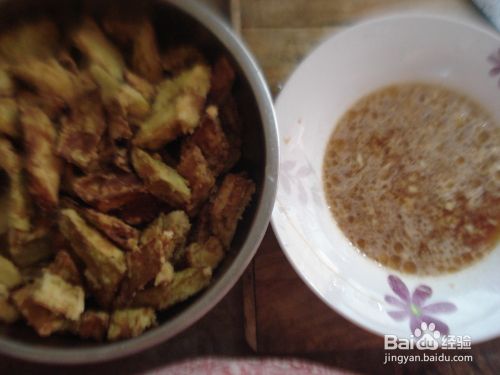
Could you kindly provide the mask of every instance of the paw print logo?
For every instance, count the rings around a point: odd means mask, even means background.
[[[417,341],[416,345],[418,349],[426,349],[435,350],[439,348],[441,337],[441,333],[436,330],[436,326],[432,322],[428,324],[425,322],[421,322],[420,328],[416,328],[413,336]]]

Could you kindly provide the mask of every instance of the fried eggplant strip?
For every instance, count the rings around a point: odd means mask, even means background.
[[[94,20],[90,18],[85,18],[79,28],[73,33],[72,38],[74,44],[90,61],[90,62],[99,66],[105,70],[109,75],[115,79],[119,80],[123,80],[123,72],[125,68],[125,63],[121,54],[117,48],[108,40]]]
[[[148,101],[142,96],[140,92],[135,89],[131,86],[121,81],[114,77],[102,67],[93,63],[90,67],[90,74],[100,88],[102,100],[108,111],[113,112],[119,111],[118,113],[127,117],[130,117],[135,120],[142,120],[149,114],[151,107]]]
[[[228,138],[222,128],[218,116],[218,112],[217,108],[209,105],[200,125],[189,139],[188,142],[192,142],[198,146],[202,152],[210,168],[214,174],[216,176],[232,168],[240,158],[240,147],[234,147],[230,143]]]
[[[239,174],[228,174],[224,179],[213,201],[210,212],[211,224],[212,233],[219,238],[225,248],[228,248],[234,235],[238,223],[255,190],[255,183],[243,175]]]
[[[39,94],[44,97],[54,98],[58,98],[67,103],[72,103],[79,97],[95,88],[94,83],[84,75],[76,75],[62,67],[55,58],[50,58],[43,60],[31,59],[23,61],[18,64],[11,66],[10,71],[15,77],[25,82],[34,87]]]
[[[182,134],[188,134],[192,133],[199,123],[201,115],[210,85],[210,70],[207,65],[197,64],[191,68],[187,69],[172,79],[168,79],[159,84],[158,89],[158,93],[154,103],[152,113],[147,120],[142,123],[134,139],[134,144],[140,147],[151,149],[157,149],[169,142],[173,141]]]
[[[215,185],[215,178],[202,152],[198,146],[190,142],[186,142],[181,149],[180,163],[177,167],[178,173],[187,180],[191,189],[191,199],[187,207],[187,211],[191,216],[197,213],[200,206],[206,201]]]
[[[14,95],[15,87],[15,85],[9,73],[8,72],[7,66],[3,66],[3,65],[0,61],[0,97],[10,97]]]
[[[58,154],[67,161],[85,170],[89,169],[92,165],[99,158],[98,151],[98,147],[106,128],[103,110],[99,102],[94,95],[84,97],[73,107],[70,115],[62,119],[62,123],[57,150]]]
[[[121,220],[113,216],[107,215],[92,209],[82,208],[80,211],[84,218],[97,229],[107,236],[112,241],[124,249],[131,251],[137,250],[140,233],[138,230],[128,225]]]
[[[140,291],[136,295],[132,304],[134,306],[143,306],[152,307],[158,310],[163,310],[175,304],[185,300],[207,287],[210,282],[212,274],[211,269],[207,268],[187,268],[174,274],[174,277],[171,283],[161,284],[158,286]]]
[[[8,136],[12,138],[18,137],[19,133],[17,126],[18,114],[19,116],[17,104],[15,100],[11,98],[0,98],[0,133]]]
[[[140,149],[136,148],[132,150],[131,158],[134,168],[137,173],[143,180],[147,188],[151,193],[174,207],[181,207],[186,205],[189,201],[191,197],[191,192],[187,182],[177,171],[160,161],[155,159],[151,155]]]
[[[73,190],[78,197],[101,212],[107,212],[120,208],[125,205],[145,196],[146,192],[144,185],[135,175],[131,174],[100,173],[98,174],[91,174],[81,177],[75,179],[73,183]]]
[[[131,47],[131,65],[134,71],[149,81],[155,83],[161,80],[162,76],[162,69],[155,32],[151,21],[145,17],[141,17],[136,20],[128,20],[114,15],[103,20],[103,26],[106,32],[116,39]]]
[[[9,189],[8,220],[8,224],[9,228],[21,231],[28,232],[31,227],[30,221],[31,215],[31,204],[26,187],[25,180],[22,169],[22,162],[20,158],[16,153],[11,143],[4,138],[0,138],[0,168],[4,170],[9,177],[10,183]]]
[[[28,189],[37,204],[42,208],[49,211],[56,209],[59,199],[58,195],[59,191],[61,171],[62,166],[61,161],[55,154],[57,133],[50,119],[39,108],[33,107],[23,111],[20,120],[23,132],[25,151],[26,149],[26,170],[29,177],[28,182]]]
[[[102,341],[106,336],[108,330],[109,324],[109,314],[103,311],[85,310],[76,325],[71,328],[71,331],[75,333],[80,337],[86,339],[90,338],[98,341]]]
[[[125,339],[135,337],[139,335],[147,329],[157,324],[155,311],[150,308],[135,308],[131,309],[115,310],[110,319],[110,323],[107,336],[108,340],[113,341],[121,339]]]
[[[188,233],[191,227],[188,217],[184,211],[179,210],[173,211],[168,214],[162,213],[143,231],[140,240],[141,244],[154,243],[155,239],[159,239],[163,240],[159,244],[161,247],[162,255],[165,260],[169,260],[174,254],[184,247]]]
[[[84,292],[81,286],[76,286],[69,283],[59,276],[46,271],[34,283],[32,298],[34,303],[45,308],[53,313],[74,321],[77,321],[84,310]]]
[[[85,222],[74,209],[63,209],[60,214],[59,227],[61,232],[71,245],[76,254],[84,263],[86,267],[84,274],[91,288],[95,294],[100,304],[105,308],[110,305],[118,288],[120,283],[126,272],[126,265],[124,253],[114,245],[85,223]]]
[[[29,59],[40,58],[46,58],[52,55],[55,51],[59,43],[59,32],[54,22],[44,18],[33,21],[24,23],[20,23],[0,34],[0,55],[8,64],[17,64]]]
[[[67,321],[63,318],[42,306],[36,303],[33,299],[34,285],[28,285],[15,291],[12,295],[12,299],[14,304],[24,317],[30,326],[34,328],[40,336],[45,337],[49,336],[53,333],[63,330],[67,327]]]

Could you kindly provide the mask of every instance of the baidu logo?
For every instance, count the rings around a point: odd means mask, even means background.
[[[422,350],[453,349],[471,349],[471,340],[470,336],[442,335],[436,328],[435,324],[431,322],[431,323],[422,322],[420,326],[414,330],[414,332],[409,339],[403,338],[399,338],[395,335],[384,335],[384,350],[394,350],[396,349],[405,350],[417,349]]]

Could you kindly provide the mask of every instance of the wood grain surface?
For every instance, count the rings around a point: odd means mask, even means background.
[[[477,22],[483,22],[472,4],[467,0],[285,0],[231,0],[231,20],[256,57],[266,75],[270,87],[273,94],[278,94],[287,78],[302,59],[324,38],[342,30],[356,22],[363,20],[369,17],[382,17],[393,14],[405,12],[438,14],[444,16],[465,16]]]

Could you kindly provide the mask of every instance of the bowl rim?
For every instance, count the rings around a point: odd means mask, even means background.
[[[74,364],[103,362],[138,353],[159,344],[176,335],[196,322],[217,304],[238,281],[258,249],[269,223],[277,190],[279,159],[278,127],[273,105],[273,101],[264,76],[257,63],[246,46],[224,19],[203,3],[195,0],[156,0],[160,3],[169,4],[191,17],[213,34],[232,55],[244,74],[253,92],[263,124],[263,128],[266,158],[262,193],[251,228],[237,256],[222,276],[181,313],[154,330],[148,331],[138,337],[120,342],[106,344],[96,347],[71,349],[53,348],[23,343],[0,337],[0,353],[13,357],[34,362],[50,364]]]
[[[283,94],[289,81],[294,77],[302,66],[309,58],[320,50],[332,39],[350,33],[355,29],[368,27],[386,22],[402,20],[435,21],[461,26],[497,39],[500,39],[500,34],[491,25],[483,24],[477,20],[456,16],[449,16],[438,14],[425,12],[396,13],[375,16],[362,19],[340,31],[330,33],[326,35],[320,40],[316,44],[296,66],[289,75],[275,101],[275,107],[279,123],[279,106],[283,98]],[[329,300],[321,288],[306,275],[300,263],[300,259],[293,254],[288,248],[286,232],[280,229],[280,216],[278,212],[279,198],[279,194],[277,194],[276,202],[271,219],[271,226],[276,236],[278,242],[285,256],[293,269],[304,283],[314,294],[318,298],[327,306],[332,310],[351,323],[360,328],[379,337],[383,337],[384,333],[365,323],[356,316],[351,308],[343,306],[341,302]],[[491,334],[474,340],[474,344],[476,345],[498,337],[498,335]],[[383,267],[389,272],[398,273],[389,268]],[[313,256],[319,259],[315,252]],[[279,157],[283,157],[282,153]]]

